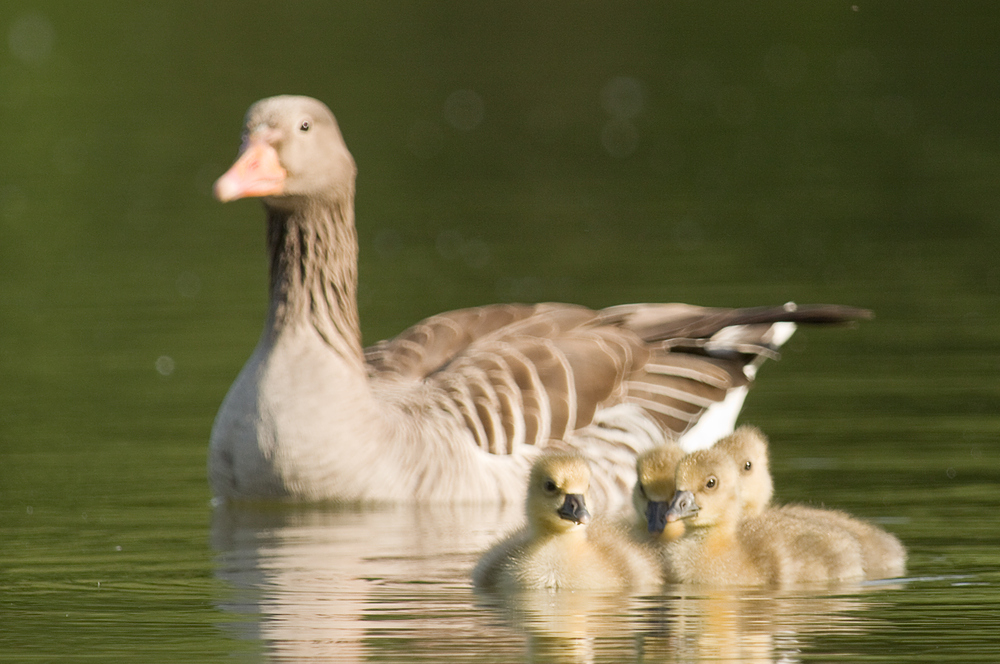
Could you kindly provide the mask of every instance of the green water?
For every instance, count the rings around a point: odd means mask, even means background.
[[[1000,56],[995,3],[676,2],[659,4],[298,3],[279,9],[268,3],[10,3],[0,10],[0,480],[0,658],[4,661],[700,661],[997,661],[1000,657],[1000,528],[1000,266]],[[204,469],[208,433],[218,404],[256,341],[266,307],[262,217],[256,203],[214,203],[208,188],[236,154],[241,114],[254,99],[284,92],[316,95],[332,106],[359,166],[360,304],[365,339],[370,343],[438,311],[494,301],[557,300],[596,306],[642,301],[678,301],[725,306],[828,301],[871,307],[878,316],[855,329],[800,330],[779,362],[765,366],[743,413],[772,437],[777,498],[833,505],[880,522],[903,539],[911,553],[909,578],[901,583],[788,594],[665,591],[661,596],[483,596],[472,592],[467,576],[478,552],[519,515],[485,510],[212,510]]]

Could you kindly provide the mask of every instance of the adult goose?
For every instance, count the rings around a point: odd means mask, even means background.
[[[704,447],[731,430],[747,387],[759,363],[771,356],[797,322],[839,322],[868,316],[864,310],[834,306],[711,309],[679,304],[625,305],[597,311],[567,304],[497,305],[448,312],[423,320],[393,339],[362,349],[356,300],[358,246],[354,222],[355,165],[332,114],[319,100],[283,95],[258,101],[248,110],[237,162],[215,183],[214,194],[220,201],[259,196],[266,210],[270,276],[270,306],[258,344],[221,405],[211,433],[208,470],[212,491],[220,498],[352,502],[475,502],[520,501],[533,458],[546,449],[580,452],[595,460],[591,491],[595,504],[606,507],[626,501],[635,479],[635,454],[670,439],[679,439],[686,449]]]

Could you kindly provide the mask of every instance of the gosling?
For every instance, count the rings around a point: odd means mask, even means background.
[[[717,446],[687,455],[678,465],[675,477],[677,491],[667,511],[667,522],[685,519],[685,535],[664,547],[663,558],[668,580],[679,583],[714,585],[751,585],[786,586],[800,583],[857,580],[863,577],[860,547],[855,539],[842,531],[799,519],[786,518],[774,510],[766,509],[757,515],[744,515],[739,467],[725,448]]]
[[[770,505],[774,491],[773,483],[769,468],[768,442],[766,437],[758,428],[748,425],[743,425],[727,436],[717,441],[714,446],[728,453],[736,463],[740,473],[740,491],[744,513],[748,516],[759,515]]]
[[[906,549],[896,536],[870,523],[838,510],[823,509],[797,504],[789,504],[779,507],[770,508],[787,518],[798,518],[845,532],[856,539],[861,549],[863,573],[865,579],[878,579],[903,576],[905,572],[907,555]],[[767,438],[759,429],[749,426],[742,426],[729,436],[717,442],[716,446],[732,455],[740,472],[740,491],[742,495],[744,514],[748,516],[761,515],[769,506],[773,493],[773,484],[769,469],[768,453],[769,445]]]
[[[637,587],[658,587],[662,581],[658,565],[651,555],[610,524],[598,524],[588,529],[591,517],[586,505],[591,472],[587,461],[579,455],[559,453],[541,456],[533,465],[528,480],[525,525],[486,551],[473,570],[473,581],[476,586],[508,590],[521,589],[543,589],[593,590]]]
[[[679,445],[668,443],[649,450],[640,455],[636,462],[637,480],[632,493],[632,500],[636,516],[632,529],[634,539],[639,542],[656,545],[662,545],[679,538],[684,532],[684,522],[678,519],[667,524],[667,511],[676,490],[674,477],[677,465],[685,453]]]

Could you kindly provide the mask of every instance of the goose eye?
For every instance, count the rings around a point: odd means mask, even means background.
[[[552,493],[557,490],[557,486],[553,480],[549,479],[544,483],[544,488],[547,492]]]
[[[744,466],[744,471],[750,471],[752,466],[752,462],[749,460],[747,460]]]
[[[642,484],[641,483],[637,483],[637,487],[639,491],[641,497],[648,500],[648,497],[646,492]]]
[[[303,132],[307,132],[311,128],[311,124],[309,120],[303,120],[300,125],[299,129]]]
[[[709,489],[713,489],[717,486],[718,482],[716,477],[712,476],[707,479],[705,487]]]

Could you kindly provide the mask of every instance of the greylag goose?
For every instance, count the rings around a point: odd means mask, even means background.
[[[393,339],[362,349],[356,295],[358,242],[354,222],[355,166],[332,113],[319,101],[306,97],[282,96],[257,101],[247,112],[239,157],[213,188],[220,202],[259,196],[266,211],[270,274],[270,306],[261,339],[221,405],[211,435],[207,474],[218,498],[351,502],[488,502],[522,500],[524,482],[534,456],[548,448],[577,450],[597,462],[591,488],[598,503],[624,503],[633,484],[636,453],[677,438],[687,450],[706,446],[730,431],[757,366],[787,338],[796,322],[833,323],[868,317],[865,310],[827,305],[723,309],[674,304],[624,305],[596,311],[568,304],[496,305],[448,312],[423,320]]]
[[[657,562],[625,534],[606,522],[595,528],[587,528],[592,518],[585,505],[591,473],[587,460],[577,454],[554,453],[540,456],[531,467],[527,489],[525,526],[497,543],[483,555],[473,571],[473,580],[476,586],[513,590],[546,588],[573,590],[591,590],[659,586],[661,579]]]
[[[765,585],[778,587],[801,583],[861,580],[864,575],[860,545],[850,534],[823,521],[812,521],[790,517],[774,507],[755,515],[745,515],[740,493],[741,483],[739,468],[728,450],[717,446],[687,454],[678,464],[675,477],[677,491],[667,511],[667,522],[685,519],[685,530],[681,537],[663,546],[661,552],[666,578],[671,582],[733,586]]]
[[[795,518],[822,524],[829,528],[838,529],[857,540],[861,548],[862,564],[865,579],[879,579],[902,576],[905,572],[907,553],[905,547],[896,536],[869,522],[859,519],[839,510],[818,508],[799,504],[786,504],[779,507],[770,506],[773,490],[773,484],[769,470],[768,453],[769,444],[766,436],[758,428],[744,425],[738,428],[733,434],[718,441],[715,446],[732,456],[740,472],[740,491],[744,512],[748,515],[760,515],[770,508],[786,518]]]

